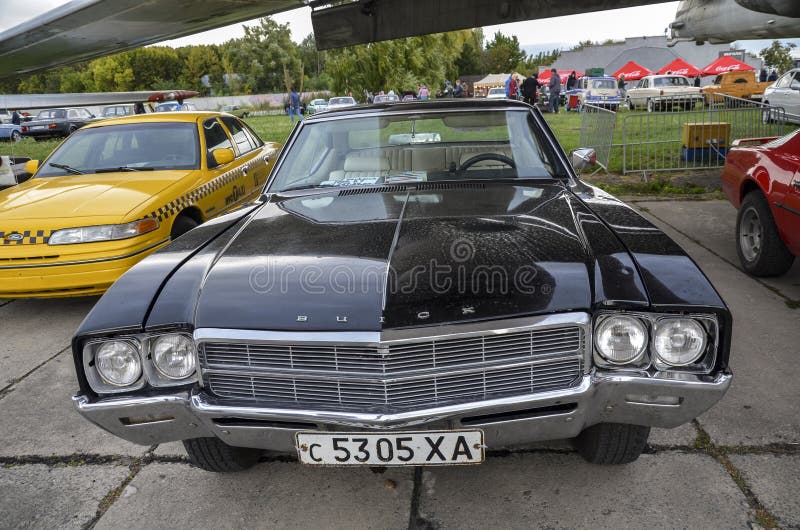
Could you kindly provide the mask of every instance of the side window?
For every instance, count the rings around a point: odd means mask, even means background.
[[[221,119],[231,134],[240,154],[244,154],[249,152],[256,148],[256,145],[252,144],[250,138],[236,118],[224,116]]]
[[[790,86],[791,78],[792,80],[793,75],[792,73],[788,73],[783,76],[777,81],[775,86],[778,88],[786,88]]]
[[[77,119],[78,118],[78,114],[76,110],[72,109],[71,108],[68,112],[68,117],[71,118]]]
[[[796,90],[800,90],[800,74],[796,73],[791,77],[790,89],[791,88]]]
[[[240,121],[239,123],[243,128],[250,138],[251,142],[256,148],[261,147],[265,144],[258,135],[245,123]]]
[[[203,130],[206,146],[206,154],[208,158],[209,167],[214,167],[216,165],[210,155],[214,149],[224,148],[228,148],[232,149],[232,145],[229,138],[221,124],[214,118],[206,120],[203,124]]]

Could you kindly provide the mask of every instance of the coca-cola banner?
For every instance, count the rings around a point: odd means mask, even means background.
[[[730,56],[722,56],[702,69],[702,75],[707,76],[715,76],[728,71],[740,71],[755,70],[755,68]]]
[[[612,74],[612,77],[618,78],[622,75],[624,75],[626,81],[633,81],[638,80],[646,76],[654,73],[654,72],[632,61],[630,61],[621,68]]]
[[[670,74],[681,75],[689,77],[694,77],[701,74],[700,70],[680,58],[677,58],[663,67],[658,72],[658,74]]]

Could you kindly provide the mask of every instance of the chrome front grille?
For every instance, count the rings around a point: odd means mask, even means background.
[[[203,380],[208,391],[219,398],[276,406],[296,406],[343,410],[404,410],[467,402],[567,388],[578,383],[583,372],[586,348],[586,329],[580,325],[564,325],[545,329],[514,329],[504,333],[493,331],[379,343],[342,345],[333,343],[298,344],[257,341],[201,341],[199,351]]]

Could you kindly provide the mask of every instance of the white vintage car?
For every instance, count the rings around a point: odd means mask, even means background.
[[[651,75],[643,78],[639,81],[636,87],[628,90],[626,96],[626,102],[629,109],[646,108],[650,112],[671,109],[678,107],[688,110],[692,109],[696,102],[704,100],[699,87],[694,87],[687,77],[679,75]]]

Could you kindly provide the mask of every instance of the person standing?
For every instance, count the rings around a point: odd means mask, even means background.
[[[568,92],[576,87],[577,83],[577,79],[576,72],[572,71],[568,77],[567,79],[566,86],[566,91]]]
[[[426,85],[422,84],[419,89],[417,97],[421,100],[428,100],[430,97],[430,92]]]
[[[549,110],[554,113],[558,113],[559,105],[559,99],[561,88],[561,79],[554,67],[551,71],[551,75],[549,83]]]
[[[777,71],[773,69],[770,73],[767,79],[768,82],[773,82],[777,80]]]
[[[290,91],[289,102],[289,113],[291,122],[294,123],[295,116],[297,116],[298,121],[302,121],[303,118],[300,107],[300,98],[299,94],[294,86],[292,86]]]
[[[11,119],[11,123],[15,125],[20,125],[22,120],[21,121],[21,116],[18,112],[17,110],[13,110],[13,111]]]
[[[463,87],[461,79],[457,79],[455,87],[453,91],[453,97],[456,98],[462,98],[463,96]]]
[[[535,73],[533,73],[521,83],[521,91],[522,97],[524,102],[532,105],[536,105],[536,92],[538,84]]]
[[[760,71],[759,80],[761,82],[766,82],[767,80],[767,75],[768,77],[767,70],[764,68],[763,67]]]
[[[624,74],[620,74],[619,78],[618,79],[617,86],[620,93],[621,94],[619,95],[624,97],[626,89],[626,83]]]
[[[694,87],[700,87],[701,83],[701,80],[699,75],[696,75],[694,79]]]
[[[518,92],[519,86],[518,88],[517,80],[511,75],[510,79],[507,92],[508,92],[508,98],[514,100],[518,99]]]

